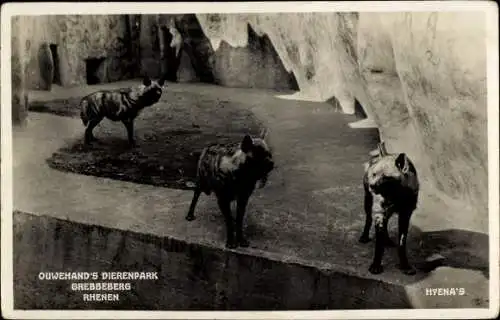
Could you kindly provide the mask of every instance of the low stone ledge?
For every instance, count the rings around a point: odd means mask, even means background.
[[[365,279],[333,270],[324,270],[299,264],[273,260],[233,250],[228,250],[175,239],[76,223],[46,216],[41,216],[15,211],[14,217],[14,309],[90,309],[179,310],[287,310],[411,308],[403,286],[370,279]],[[71,281],[51,281],[38,279],[38,272],[63,272],[79,271],[96,272],[121,271],[157,272],[158,280],[131,280],[131,291],[119,291],[119,301],[109,302],[83,302],[83,294],[90,292],[71,291]]]

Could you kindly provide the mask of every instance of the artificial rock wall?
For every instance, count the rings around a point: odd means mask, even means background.
[[[434,196],[463,210],[472,216],[479,229],[487,231],[487,170],[486,31],[484,14],[471,12],[409,13],[315,13],[243,14],[235,18],[230,15],[196,15],[214,49],[225,43],[233,47],[248,47],[249,39],[245,28],[248,23],[259,36],[266,35],[274,47],[286,70],[294,73],[302,98],[323,101],[335,97],[345,113],[353,113],[356,99],[363,107],[365,112],[379,127],[382,139],[386,140],[390,152],[406,152],[417,165],[423,185],[423,193]]]
[[[363,69],[368,94],[374,98],[373,109],[384,138],[388,140],[392,149],[405,151],[415,158],[422,171],[422,177],[432,181],[433,193],[445,196],[446,200],[457,200],[474,215],[484,218],[481,228],[487,230],[488,177],[487,172],[487,106],[486,63],[486,31],[484,14],[471,12],[442,13],[365,14],[361,20],[361,38],[365,39],[363,49],[366,55],[366,63],[386,71],[387,75],[370,73]],[[379,25],[383,35],[376,35],[373,25]]]
[[[27,117],[27,97],[25,77],[26,63],[26,56],[23,54],[25,50],[25,42],[22,33],[13,32],[11,40],[12,55],[11,64],[11,69],[12,85],[11,89],[12,99],[12,124],[24,124]],[[20,24],[22,24],[22,18],[17,17],[12,19],[12,29],[14,30],[19,29]]]
[[[180,36],[180,56],[181,61],[178,72],[179,82],[207,82],[229,87],[260,88],[280,90],[297,89],[297,85],[293,74],[287,71],[269,38],[265,35],[258,35],[248,23],[238,24],[239,15],[231,15],[223,16],[211,14],[198,15],[190,14],[180,14],[176,15],[141,15],[141,31],[140,35],[141,51],[141,73],[157,77],[164,73],[169,63],[167,55],[172,40],[169,29],[173,26]],[[214,43],[214,32],[202,26],[219,27],[222,22],[229,18],[231,25],[237,27],[245,40],[240,44],[228,43],[224,41]],[[207,22],[215,19],[211,24]]]
[[[136,31],[137,26],[129,21],[129,17],[124,15],[72,15],[56,16],[40,15],[42,16],[21,16],[16,18],[17,22],[13,26],[13,36],[19,38],[17,45],[13,50],[17,50],[25,65],[24,70],[25,85],[29,89],[49,90],[52,83],[64,86],[72,86],[87,84],[87,58],[101,60],[96,67],[95,76],[99,77],[101,82],[110,82],[128,78],[134,76],[135,66],[130,40]],[[58,79],[54,82],[48,82],[44,74],[47,65],[46,54],[52,44],[57,54],[57,60],[54,71],[59,73]],[[49,56],[52,51],[48,51]]]
[[[170,76],[166,80],[182,82],[196,82],[200,81],[200,76],[206,82],[213,83],[212,78],[208,79],[203,78],[204,69],[198,66],[190,48],[190,39],[184,39],[177,28],[179,21],[182,21],[184,16],[192,16],[194,15],[172,14],[166,14],[162,15],[142,15],[137,17],[141,22],[139,40],[140,53],[137,58],[140,62],[140,74],[149,76],[154,78],[158,78],[167,74],[176,74],[175,79]],[[177,64],[174,61],[179,60]]]
[[[174,70],[176,82],[208,82],[230,87],[241,87],[275,89],[298,89],[294,75],[286,70],[269,37],[259,34],[248,24],[241,25],[246,41],[244,45],[236,46],[223,41],[215,46],[211,43],[210,35],[202,27],[203,19],[214,19],[215,15],[173,14],[171,15],[64,15],[20,16],[13,27],[13,33],[16,38],[15,52],[23,64],[24,85],[27,89],[50,90],[53,83],[65,87],[116,81],[147,75],[154,78],[158,78]],[[15,73],[20,77],[21,67],[16,65]],[[238,20],[238,15],[232,15],[232,20]],[[55,73],[55,77],[46,74],[51,72]],[[89,59],[93,59],[92,66],[88,63]]]
[[[158,76],[164,71],[165,49],[169,44],[165,29],[173,25],[182,37],[179,73],[179,82],[199,81],[231,86],[266,88],[299,88],[302,98],[323,101],[336,98],[345,113],[353,113],[356,100],[362,105],[365,112],[379,127],[382,139],[386,140],[389,151],[405,152],[414,160],[424,184],[423,192],[457,205],[460,210],[470,210],[469,216],[478,218],[480,229],[487,230],[487,171],[486,40],[485,15],[479,12],[417,12],[411,13],[292,13],[223,15],[213,14],[154,15],[150,16],[38,16],[16,18],[13,27],[13,117],[23,117],[24,89],[44,86],[40,73],[39,52],[42,43],[57,44],[60,68],[60,82],[64,86],[85,84],[85,60],[89,57],[106,57],[104,76],[110,81],[137,75]]]

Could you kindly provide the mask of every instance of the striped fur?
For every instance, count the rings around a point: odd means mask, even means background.
[[[146,76],[142,84],[138,86],[113,90],[101,90],[93,93],[83,98],[80,103],[80,117],[85,127],[85,143],[89,144],[93,141],[97,140],[93,135],[93,129],[105,118],[114,121],[121,121],[126,127],[128,139],[130,144],[135,144],[134,135],[134,120],[144,108],[148,107],[158,102],[162,94],[162,88],[165,80],[153,81]]]
[[[239,143],[224,145],[217,144],[211,145],[203,149],[197,164],[197,179],[192,202],[186,217],[188,221],[194,220],[194,212],[199,196],[203,193],[209,195],[215,193],[219,207],[224,216],[226,222],[227,236],[226,246],[232,248],[238,246],[248,246],[248,241],[244,238],[242,228],[243,219],[248,201],[258,181],[263,188],[267,181],[269,173],[273,170],[274,164],[270,150],[264,139],[265,135],[263,132],[259,138],[252,138],[248,135]],[[233,220],[230,206],[232,201],[237,201],[236,232],[236,242],[234,238]]]
[[[414,274],[415,270],[408,261],[406,251],[406,242],[411,215],[417,206],[419,185],[416,168],[405,153],[391,154],[386,151],[383,140],[378,146],[377,152],[370,153],[371,159],[364,165],[365,169],[363,181],[365,195],[364,200],[364,206],[366,217],[364,229],[359,241],[363,243],[370,241],[369,234],[373,220],[375,221],[376,239],[374,259],[369,269],[371,273],[377,274],[384,271],[381,264],[385,246],[394,246],[388,235],[387,225],[389,220],[394,213],[398,214],[399,224],[398,251],[400,262],[399,266],[405,274]]]

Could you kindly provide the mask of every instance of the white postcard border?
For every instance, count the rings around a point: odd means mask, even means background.
[[[490,318],[498,315],[499,305],[499,144],[498,129],[499,125],[498,36],[498,7],[494,1],[411,1],[321,2],[226,2],[222,3],[204,2],[134,2],[42,3],[9,3],[2,5],[1,16],[1,63],[2,67],[1,82],[1,202],[2,206],[1,225],[2,250],[1,254],[2,288],[2,313],[4,317],[28,319],[63,319],[67,318],[90,319],[182,319],[186,318],[195,319],[253,319],[257,318],[290,319],[325,319],[329,318],[348,319],[396,319],[407,318],[426,319],[431,318],[454,319]],[[362,12],[441,11],[486,11],[488,32],[487,43],[488,136],[489,212],[490,288],[489,309],[436,309],[366,310],[296,311],[272,311],[268,312],[218,311],[203,312],[193,311],[82,311],[37,310],[33,311],[13,310],[13,294],[12,213],[13,209],[12,192],[12,143],[11,100],[11,17],[15,15],[78,14],[149,14],[188,13],[258,13],[281,12],[340,12],[338,11]]]

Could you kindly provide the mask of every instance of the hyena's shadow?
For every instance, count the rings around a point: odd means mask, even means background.
[[[80,137],[66,142],[66,147],[62,149],[65,149],[70,152],[75,153],[91,152],[102,153],[118,154],[136,151],[140,149],[139,145],[134,147],[129,144],[127,140],[122,138],[116,137],[108,137],[102,138],[96,141],[89,145],[85,145],[83,138]]]
[[[267,228],[259,222],[263,222],[261,218],[263,214],[259,206],[257,206],[252,202],[256,202],[255,194],[254,197],[250,198],[249,203],[247,207],[245,218],[244,225],[245,234],[250,238],[255,239],[263,239],[266,234]],[[236,218],[236,201],[232,205],[233,218]]]
[[[446,266],[455,268],[476,270],[481,272],[487,278],[489,278],[489,238],[487,234],[464,230],[454,229],[426,232],[422,232],[417,226],[411,226],[408,245],[415,258],[415,267],[424,272],[429,272],[438,267]]]
[[[247,214],[245,215],[244,228],[245,235],[256,241],[264,239],[269,231],[266,227],[258,222],[261,222],[260,218],[263,213],[250,202],[247,207]],[[203,219],[207,219],[211,225],[221,229],[218,231],[222,232],[225,220],[216,203],[216,199],[214,195],[206,196],[205,194],[205,199],[206,205],[209,209],[199,206],[197,209],[198,220]],[[236,218],[236,202],[231,203],[231,211],[234,222]],[[225,237],[221,236],[221,240]]]
[[[263,225],[258,223],[259,216],[262,214],[253,207],[248,206],[249,211],[250,210],[246,220],[245,227],[245,232],[248,237],[252,239],[263,239],[266,237],[266,233],[270,230],[268,230]]]

